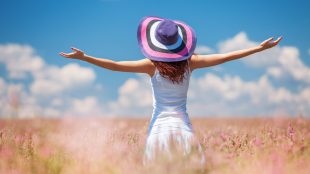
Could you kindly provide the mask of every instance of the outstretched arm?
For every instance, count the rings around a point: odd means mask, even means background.
[[[226,62],[244,57],[273,47],[275,46],[281,41],[282,37],[279,37],[277,40],[273,41],[273,37],[270,38],[262,42],[260,45],[246,49],[244,49],[227,53],[221,54],[201,55],[193,55],[191,61],[191,66],[192,70],[216,65],[221,64]]]
[[[65,52],[58,53],[62,56],[68,58],[77,59],[85,61],[104,68],[114,71],[129,72],[142,73],[146,73],[150,75],[151,76],[153,72],[154,67],[152,63],[149,59],[143,59],[135,61],[115,61],[107,59],[94,57],[84,54],[84,52],[76,48],[72,47],[71,49],[75,52],[69,53],[63,53]]]

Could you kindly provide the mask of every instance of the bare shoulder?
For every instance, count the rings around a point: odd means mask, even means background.
[[[140,60],[146,64],[144,65],[150,66],[154,66],[151,60],[147,58],[144,58]]]
[[[192,71],[196,69],[203,68],[219,64],[220,63],[222,63],[222,54],[218,54],[200,55],[195,54],[191,56],[190,66]]]
[[[197,55],[195,54],[194,54],[190,57],[189,61],[190,59],[189,63],[191,71],[192,71],[197,68],[197,64],[199,60],[197,59],[199,59]]]
[[[147,58],[145,58],[141,60],[145,64],[147,73],[147,75],[148,73],[151,78],[154,74],[155,70],[155,66],[151,60]]]

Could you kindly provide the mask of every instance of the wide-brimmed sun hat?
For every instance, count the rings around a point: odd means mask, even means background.
[[[152,60],[158,61],[169,62],[181,61],[187,59],[192,56],[196,46],[196,36],[194,30],[188,25],[183,22],[174,20],[166,19],[158,17],[151,16],[147,16],[142,19],[139,25],[137,34],[138,38],[139,45],[143,54],[148,58]]]

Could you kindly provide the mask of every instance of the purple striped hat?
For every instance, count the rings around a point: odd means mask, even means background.
[[[183,22],[161,18],[159,17],[147,16],[142,19],[139,25],[137,34],[138,38],[139,45],[143,54],[148,58],[152,60],[158,61],[169,62],[181,61],[187,59],[191,57],[195,49],[196,45],[196,36],[194,30],[189,26]]]

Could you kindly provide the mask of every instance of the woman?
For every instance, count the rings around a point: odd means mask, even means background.
[[[145,162],[154,159],[157,148],[161,151],[169,154],[171,150],[171,139],[176,144],[180,145],[183,150],[184,154],[190,154],[192,145],[191,143],[194,138],[192,126],[186,110],[187,92],[191,73],[196,69],[208,67],[244,57],[276,46],[283,37],[279,37],[275,42],[271,37],[255,47],[222,54],[202,55],[193,54],[196,46],[196,37],[195,33],[191,27],[182,22],[156,17],[146,17],[142,19],[138,28],[138,41],[142,52],[147,58],[134,61],[114,61],[102,58],[97,58],[84,54],[84,52],[76,48],[70,48],[74,51],[68,54],[61,52],[60,55],[69,58],[73,58],[89,62],[98,66],[115,71],[141,73],[145,73],[149,75],[153,94],[153,112],[151,121],[149,127],[145,151]],[[204,157],[201,157],[202,161],[204,161]]]

